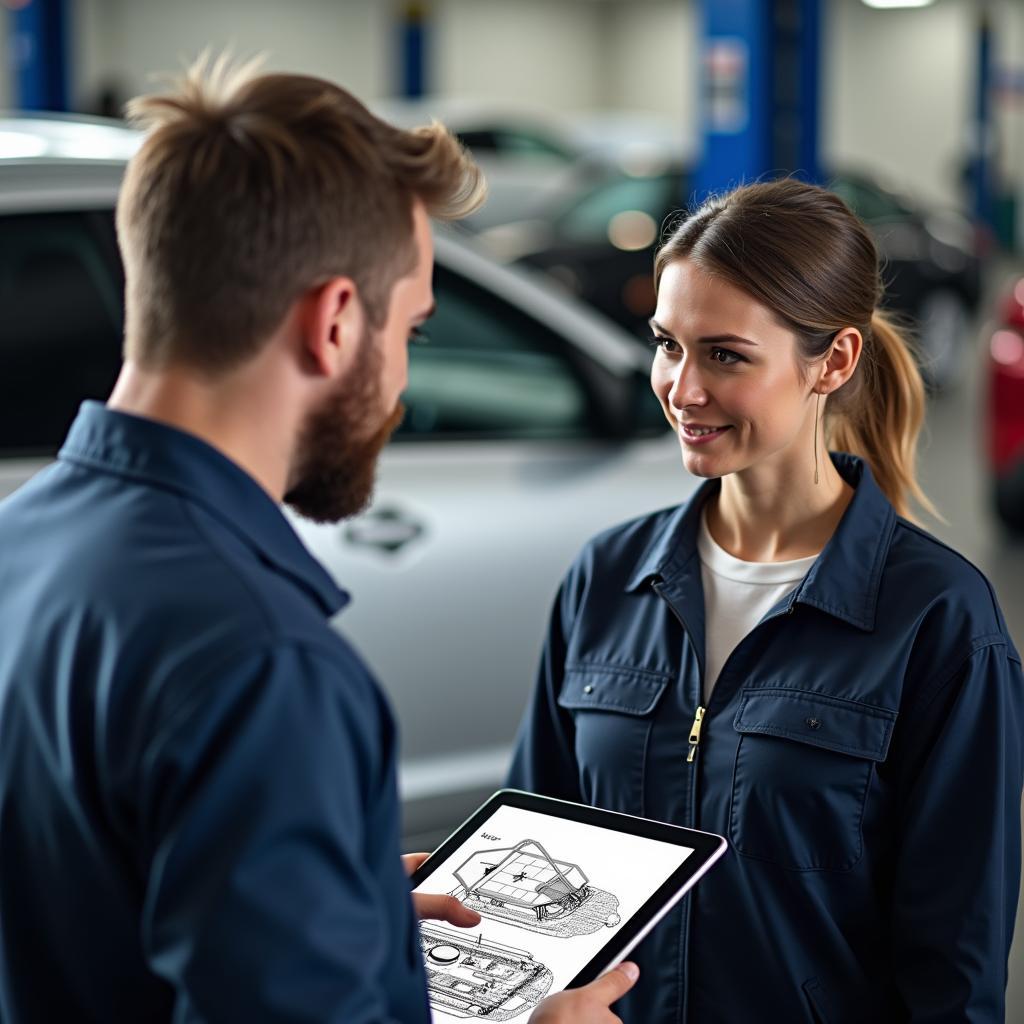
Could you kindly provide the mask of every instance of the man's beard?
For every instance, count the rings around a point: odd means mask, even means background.
[[[404,408],[400,403],[382,424],[369,436],[365,436],[366,429],[381,413],[380,355],[373,343],[372,333],[368,328],[361,339],[356,361],[347,377],[318,407],[309,413],[300,435],[295,462],[294,482],[283,499],[301,515],[317,522],[335,522],[354,515],[366,508],[372,496],[379,454],[403,418]]]

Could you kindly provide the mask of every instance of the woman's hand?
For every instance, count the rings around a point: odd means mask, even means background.
[[[540,1003],[529,1019],[529,1024],[621,1024],[620,1019],[608,1008],[633,987],[639,975],[639,968],[631,962],[624,962],[588,985],[551,996]]]
[[[455,896],[413,893],[412,898],[415,911],[420,920],[440,920],[459,927],[470,928],[480,923],[481,919],[479,914],[464,906]],[[427,852],[403,855],[402,860],[407,873],[411,875],[428,857]]]

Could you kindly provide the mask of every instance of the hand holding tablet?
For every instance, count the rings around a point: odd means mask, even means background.
[[[488,1021],[516,1020],[524,1024],[530,1011],[547,995],[584,985],[619,963],[727,848],[724,839],[710,834],[506,789],[495,794],[413,873],[414,893],[453,896],[481,917],[479,926],[457,930],[432,920],[421,923],[420,936],[434,1021],[450,1021],[484,1016]]]
[[[620,1018],[609,1008],[631,989],[639,977],[639,970],[635,964],[623,962],[586,986],[561,992],[545,998],[530,1016],[527,1024],[605,1024],[621,1024]]]

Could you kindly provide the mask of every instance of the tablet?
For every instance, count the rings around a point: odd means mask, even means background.
[[[426,860],[412,877],[414,892],[454,895],[481,915],[481,924],[469,930],[430,920],[420,923],[420,936],[433,1021],[444,1022],[478,1017],[488,1021],[524,1021],[544,996],[587,983],[620,962],[726,850],[726,841],[720,836],[513,790],[500,790],[481,807]]]

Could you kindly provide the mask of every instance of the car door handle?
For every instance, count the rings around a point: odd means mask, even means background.
[[[371,510],[346,526],[343,535],[345,543],[355,547],[376,549],[392,555],[421,536],[426,531],[422,524],[403,510],[394,506],[385,506]]]

